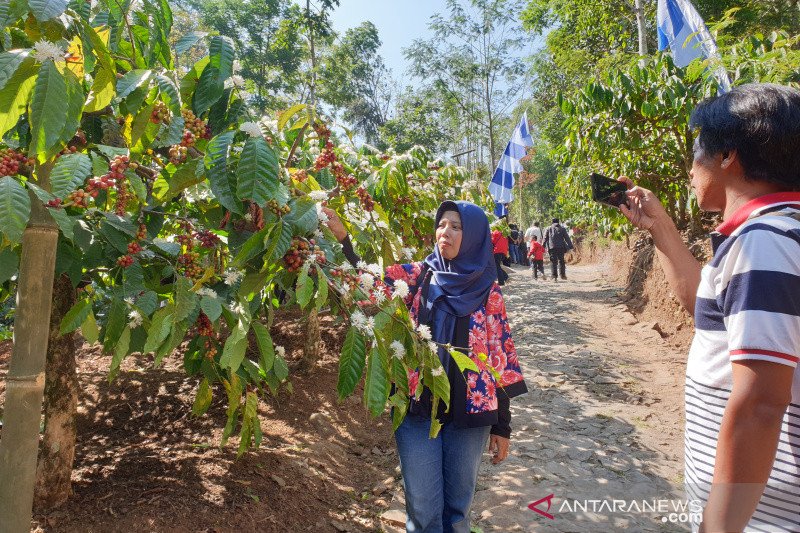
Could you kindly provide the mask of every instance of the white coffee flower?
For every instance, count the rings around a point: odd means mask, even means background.
[[[243,278],[244,272],[231,269],[226,271],[224,278],[224,283],[229,286],[233,285]]]
[[[246,311],[244,306],[239,302],[238,302],[230,307],[231,312],[235,314],[236,315],[241,315],[245,314]]]
[[[328,192],[321,190],[316,190],[308,193],[309,198],[316,202],[320,202],[324,201],[328,199]]]
[[[325,225],[329,222],[330,219],[323,209],[324,209],[321,203],[317,203],[316,206],[316,210],[318,219],[320,224]]]
[[[375,281],[375,276],[367,272],[365,272],[359,275],[359,282],[362,287],[366,290],[368,290],[374,287]]]
[[[381,277],[382,273],[383,275],[383,270],[380,265],[376,264],[377,263],[373,263],[368,265],[367,265],[365,269],[376,277]]]
[[[356,268],[360,270],[367,270],[367,264],[365,261],[361,260],[356,263]]]
[[[275,353],[282,358],[285,358],[286,354],[286,351],[284,347],[279,345],[275,345],[274,348]]]
[[[432,339],[431,331],[429,326],[421,324],[416,327],[417,334],[424,340],[428,341]]]
[[[239,130],[246,133],[252,137],[258,138],[259,137],[263,137],[260,127],[256,122],[245,122],[240,125]]]
[[[134,299],[134,298],[129,296],[124,298],[124,302],[129,305],[133,305],[135,300]]]
[[[386,299],[386,295],[385,293],[382,289],[378,288],[373,292],[373,296],[375,303],[379,305],[383,303]]]
[[[379,228],[388,230],[389,228],[388,224],[384,221],[383,220],[379,220],[376,222],[376,226]]]
[[[438,351],[438,346],[435,342],[431,341],[429,341],[428,344],[428,346],[432,353],[436,354]]]
[[[238,75],[232,75],[229,79],[225,80],[224,87],[227,88],[245,88],[245,80],[242,76]]]
[[[143,318],[138,310],[133,310],[128,314],[129,322],[129,326],[131,329],[135,328],[139,326],[143,323]]]
[[[241,62],[238,60],[234,60],[232,66],[232,72],[237,75],[239,71],[240,73],[241,67]]]
[[[412,260],[414,256],[415,250],[414,248],[408,247],[403,247],[402,249],[402,253],[405,258],[409,260]]]
[[[315,146],[310,146],[312,147],[309,147],[308,151],[311,155],[316,156],[320,153],[320,151],[319,147]]]
[[[277,119],[272,119],[268,118],[265,116],[262,120],[262,124],[268,129],[273,132],[278,132],[278,123]]]
[[[443,367],[439,366],[439,367],[431,369],[431,375],[435,377],[441,376],[445,373]]]
[[[406,282],[402,280],[396,280],[394,283],[393,297],[404,299],[408,296],[409,292],[409,288]]]
[[[57,45],[43,39],[35,43],[33,49],[33,56],[39,63],[43,63],[49,60],[54,61],[64,61],[65,59],[66,52]]]
[[[368,336],[373,337],[375,336],[375,318],[373,317],[369,317],[367,321],[366,329],[365,332]]]
[[[249,212],[245,214],[243,218],[248,222],[252,222],[253,221],[253,217],[251,213],[249,213]]]
[[[204,296],[212,298],[217,298],[217,293],[212,289],[205,287],[200,288],[196,293],[198,296]]]
[[[351,314],[350,319],[351,325],[356,328],[360,330],[364,331],[368,325],[368,321],[367,318],[362,311],[356,310]]]
[[[405,355],[406,351],[405,347],[402,343],[396,340],[390,344],[390,348],[391,348],[393,352],[393,356],[401,360]]]
[[[313,233],[315,239],[317,239],[317,240],[325,238],[325,234],[319,229],[315,229]]]

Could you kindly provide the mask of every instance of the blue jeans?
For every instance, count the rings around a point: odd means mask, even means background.
[[[518,247],[517,245],[513,243],[509,245],[509,250],[511,262],[514,263],[519,264],[520,260],[518,251]]]
[[[451,423],[445,424],[436,439],[429,439],[430,419],[408,414],[395,433],[401,467],[406,503],[407,520],[406,529],[408,533],[470,533],[469,513],[475,490],[482,453],[487,444],[490,427],[458,428]]]

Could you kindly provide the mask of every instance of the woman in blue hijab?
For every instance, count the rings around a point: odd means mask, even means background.
[[[407,415],[395,434],[401,464],[406,502],[407,532],[470,532],[469,515],[482,453],[488,439],[493,465],[507,458],[510,438],[510,398],[527,392],[508,325],[502,294],[496,282],[496,271],[487,216],[481,208],[469,202],[445,201],[438,209],[435,220],[435,248],[423,262],[390,266],[383,281],[391,290],[399,281],[410,287],[405,300],[415,324],[429,326],[433,341],[457,347],[474,361],[480,372],[469,370],[461,372],[446,349],[438,348],[438,355],[450,382],[450,406],[440,403],[434,410],[432,393],[426,386],[416,400],[419,370],[409,372],[410,403]],[[358,261],[344,227],[333,211],[327,210],[330,228],[342,244],[346,257],[355,265]],[[443,425],[436,439],[429,438],[432,412]]]

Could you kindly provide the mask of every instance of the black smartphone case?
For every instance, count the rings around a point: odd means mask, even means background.
[[[590,177],[592,200],[614,207],[618,207],[621,205],[629,206],[627,196],[625,193],[627,189],[625,184],[594,172]]]

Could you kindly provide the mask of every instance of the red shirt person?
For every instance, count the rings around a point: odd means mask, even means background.
[[[543,279],[545,279],[544,266],[544,257],[545,249],[542,243],[539,242],[537,236],[534,235],[530,243],[530,249],[528,253],[528,256],[531,261],[531,270],[534,279],[538,279],[538,273],[542,274]]]
[[[504,236],[500,230],[494,230],[491,235],[492,239],[493,249],[493,254],[501,254],[507,256],[509,252],[509,243],[508,238]]]
[[[503,235],[501,231],[495,229],[491,234],[494,255],[497,272],[498,281],[499,285],[504,285],[509,276],[502,268],[501,263],[508,256],[509,250],[509,245],[508,238]]]
[[[544,255],[545,250],[543,245],[537,240],[532,240],[530,244],[530,251],[529,249],[528,257],[533,259],[537,261],[543,261]]]

